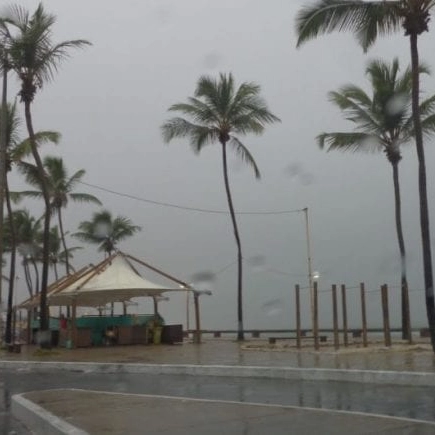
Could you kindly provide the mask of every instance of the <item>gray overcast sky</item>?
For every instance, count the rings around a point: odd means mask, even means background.
[[[55,129],[63,134],[60,147],[45,147],[44,153],[62,155],[71,172],[84,168],[88,172],[84,181],[140,197],[195,207],[227,210],[222,174],[220,148],[211,146],[196,157],[184,140],[163,145],[159,128],[168,115],[166,108],[192,94],[199,75],[233,71],[237,81],[256,81],[271,109],[283,122],[269,127],[263,137],[244,137],[264,176],[259,182],[233,158],[231,162],[231,179],[236,211],[261,211],[299,209],[308,206],[310,211],[314,270],[320,270],[320,288],[327,290],[332,283],[354,286],[363,280],[370,289],[386,282],[395,287],[400,283],[398,254],[394,223],[392,173],[384,155],[324,153],[317,148],[314,138],[320,132],[352,128],[327,101],[327,92],[349,82],[365,86],[364,69],[368,59],[380,57],[390,60],[397,55],[403,66],[409,62],[408,40],[401,35],[379,41],[365,56],[350,34],[333,34],[308,43],[297,51],[293,20],[302,0],[182,0],[103,0],[64,2],[44,1],[45,8],[59,17],[53,40],[84,38],[94,43],[89,49],[72,53],[54,81],[37,94],[34,106],[35,129]],[[229,216],[204,214],[153,206],[81,186],[80,190],[97,195],[114,214],[127,215],[144,230],[120,247],[190,282],[198,272],[217,272],[237,258]],[[293,285],[307,285],[306,247],[303,213],[274,216],[239,216],[244,256],[247,260],[244,291],[246,327],[293,327]],[[419,225],[416,153],[412,144],[405,152],[401,167],[404,229],[409,256],[409,280],[411,289],[423,289]],[[220,273],[213,284],[213,297],[203,299],[203,327],[234,326],[236,322],[236,265]],[[71,204],[66,212],[67,227],[73,232],[81,220],[88,219],[95,208]],[[434,202],[435,160],[432,140],[426,142],[431,217],[435,218]],[[181,299],[174,297],[161,307],[168,320],[182,321],[185,315]],[[426,324],[422,291],[411,292],[413,324]],[[435,35],[422,35],[420,43],[421,58],[431,65]],[[101,259],[92,245],[75,257],[76,266]],[[368,300],[371,323],[380,322],[380,298],[373,293]],[[329,293],[321,296],[323,323],[330,321]],[[393,322],[398,324],[399,298],[392,293]],[[435,93],[434,77],[423,80],[424,92]],[[31,0],[19,3],[33,10],[39,2]],[[351,323],[359,323],[358,311],[351,312]],[[349,304],[356,306],[356,291]],[[16,189],[24,187],[15,177]],[[148,301],[145,310],[152,310]]]

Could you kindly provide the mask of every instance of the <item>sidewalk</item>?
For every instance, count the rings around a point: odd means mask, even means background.
[[[373,434],[409,434],[430,435],[435,433],[435,424],[410,420],[376,416],[345,412],[307,409],[269,405],[246,404],[231,402],[139,395],[106,393],[77,390],[54,390],[48,391],[27,393],[14,399],[15,414],[21,415],[22,419],[39,434],[60,433],[68,433],[100,435],[141,435],[145,433],[164,435],[260,435],[268,433],[275,435],[301,434],[308,435],[316,435],[320,433],[324,435]],[[60,431],[51,432],[47,424],[50,419],[52,424],[57,424]],[[25,405],[31,406],[33,411],[26,416]],[[35,414],[44,415],[44,419],[36,420]],[[71,425],[82,430],[73,432]],[[65,420],[60,422],[56,417]]]
[[[435,434],[435,425],[430,423],[360,414],[276,406],[124,394],[101,393],[78,390],[51,390],[23,394],[13,401],[14,414],[35,430],[36,434],[88,433],[94,435],[106,434],[111,435],[151,433],[165,435],[206,435],[223,434],[230,435],[291,434],[318,434],[321,427],[322,434],[410,434]],[[351,370],[354,375],[361,370],[373,370],[381,376],[383,371],[435,373],[435,357],[428,343],[420,343],[412,346],[397,344],[390,348],[386,348],[379,344],[366,348],[342,348],[336,352],[332,346],[324,346],[317,353],[309,346],[300,350],[284,345],[268,345],[266,340],[248,340],[242,343],[227,339],[206,338],[203,344],[197,345],[187,342],[179,345],[121,346],[67,350],[61,348],[43,352],[36,346],[23,346],[20,354],[0,352],[0,361],[43,361],[52,363],[61,362],[93,362],[114,363],[120,367],[125,363],[138,363],[154,365],[192,365],[241,366],[231,368],[237,371],[249,366],[280,368],[287,370],[294,368],[310,368]],[[34,426],[39,413],[31,402],[41,406],[53,414],[49,420],[56,416],[86,432],[77,432],[65,430],[50,431],[52,426],[43,419],[40,426]],[[17,404],[18,399],[29,401],[31,410],[23,411],[23,407]]]
[[[180,345],[120,346],[92,348],[82,348],[70,350],[61,348],[56,348],[48,352],[39,350],[38,346],[23,346],[20,354],[9,353],[5,351],[0,351],[0,360],[39,361],[102,362],[125,363],[224,365],[281,367],[312,368],[328,368],[339,369],[435,372],[435,356],[428,343],[421,343],[410,346],[397,344],[388,349],[380,345],[374,345],[367,348],[341,348],[336,352],[332,346],[324,346],[317,353],[310,347],[306,347],[299,351],[293,347],[282,345],[268,345],[266,340],[247,340],[241,344],[233,340],[206,338],[202,344],[196,345],[189,342]]]

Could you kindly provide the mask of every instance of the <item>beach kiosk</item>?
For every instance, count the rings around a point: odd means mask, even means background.
[[[52,341],[68,347],[82,347],[114,344],[157,344],[161,342],[174,343],[183,340],[182,325],[167,325],[158,312],[158,299],[167,292],[191,292],[195,291],[188,284],[133,256],[118,251],[96,265],[86,266],[72,275],[62,278],[49,286],[46,298],[50,307],[70,307],[71,315],[67,322],[51,320]],[[96,308],[115,303],[123,303],[123,315],[98,315],[77,317],[77,307],[91,307]],[[127,314],[126,303],[136,297],[149,297],[154,299],[154,312],[149,314],[135,315]],[[139,273],[139,267],[144,267],[164,277],[171,284],[166,286],[152,282]],[[19,307],[30,311],[39,305],[39,297],[37,296],[22,303]],[[38,330],[39,322],[36,318],[29,327],[34,333]]]

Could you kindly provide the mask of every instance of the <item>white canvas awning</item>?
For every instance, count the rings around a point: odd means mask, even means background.
[[[110,302],[122,302],[136,297],[147,296],[160,296],[162,293],[170,291],[187,291],[178,285],[172,285],[166,286],[152,282],[140,275],[135,269],[129,260],[122,254],[118,253],[110,259],[93,268],[87,273],[60,291],[49,294],[47,299],[49,305],[69,305],[74,304],[78,306],[100,306]]]

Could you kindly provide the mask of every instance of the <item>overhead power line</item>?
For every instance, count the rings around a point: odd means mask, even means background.
[[[185,206],[153,200],[148,199],[125,193],[112,190],[104,187],[89,183],[79,181],[79,183],[92,188],[116,195],[122,197],[132,199],[137,201],[160,206],[179,209],[187,211],[191,211],[204,213],[215,214],[229,214],[229,211],[208,209],[193,207]],[[277,215],[297,213],[304,211],[304,209],[296,209],[292,210],[263,211],[246,211],[236,212],[236,214],[241,215]]]

